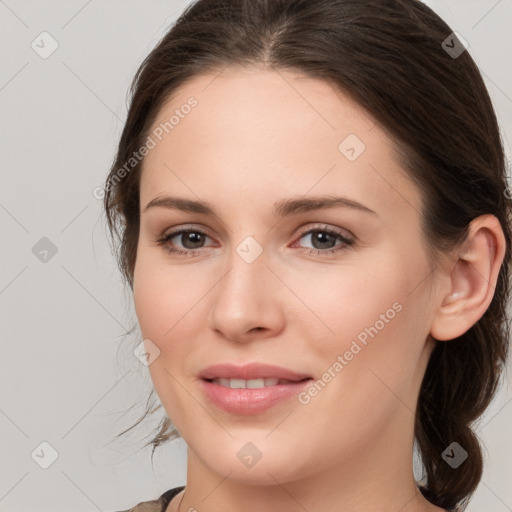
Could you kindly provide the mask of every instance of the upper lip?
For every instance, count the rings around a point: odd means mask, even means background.
[[[201,371],[199,377],[203,379],[208,380],[219,378],[238,379],[245,379],[274,378],[283,379],[291,381],[301,381],[312,376],[282,367],[255,362],[240,366],[230,363],[222,363],[211,366]]]

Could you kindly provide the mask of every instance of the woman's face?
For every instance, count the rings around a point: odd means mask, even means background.
[[[419,189],[409,181],[392,153],[390,138],[360,107],[322,81],[287,72],[251,68],[198,77],[187,83],[161,110],[150,134],[140,185],[141,224],[134,278],[135,308],[151,362],[149,368],[154,385],[166,411],[189,447],[190,463],[241,482],[259,484],[291,481],[342,466],[351,470],[369,464],[377,468],[399,459],[408,469],[417,396],[430,351],[429,333],[434,307],[431,292],[432,279],[420,223],[421,199]],[[327,205],[333,198],[345,198]]]

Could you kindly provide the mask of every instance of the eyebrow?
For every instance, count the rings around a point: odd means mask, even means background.
[[[277,217],[283,217],[315,210],[339,207],[349,208],[375,215],[377,215],[375,211],[356,201],[348,198],[337,196],[320,196],[314,197],[281,200],[275,203],[273,209],[272,214]],[[210,203],[182,198],[169,196],[156,197],[148,203],[143,211],[145,212],[151,208],[159,207],[178,210],[188,212],[214,216],[216,215],[214,210]]]

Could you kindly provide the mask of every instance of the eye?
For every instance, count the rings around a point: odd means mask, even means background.
[[[346,249],[354,244],[354,239],[347,237],[343,231],[323,226],[319,226],[303,232],[299,240],[308,239],[314,247],[311,248],[303,247],[309,254],[317,254],[334,253]],[[337,239],[342,243],[336,244]]]
[[[165,247],[168,252],[176,254],[187,255],[193,256],[203,252],[202,249],[207,249],[201,245],[205,243],[205,239],[210,238],[207,234],[200,230],[196,229],[185,229],[184,228],[165,234],[157,239],[156,243]],[[180,243],[182,247],[179,246]]]

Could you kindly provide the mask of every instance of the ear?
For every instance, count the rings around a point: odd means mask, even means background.
[[[493,298],[499,272],[506,249],[506,243],[502,228],[497,218],[493,215],[487,214],[474,219],[470,225],[467,239],[457,251],[456,257],[451,259],[449,264],[443,266],[441,279],[446,281],[447,286],[443,287],[444,291],[439,294],[439,307],[435,310],[430,333],[432,337],[441,341],[454,339],[468,331],[484,314]]]

